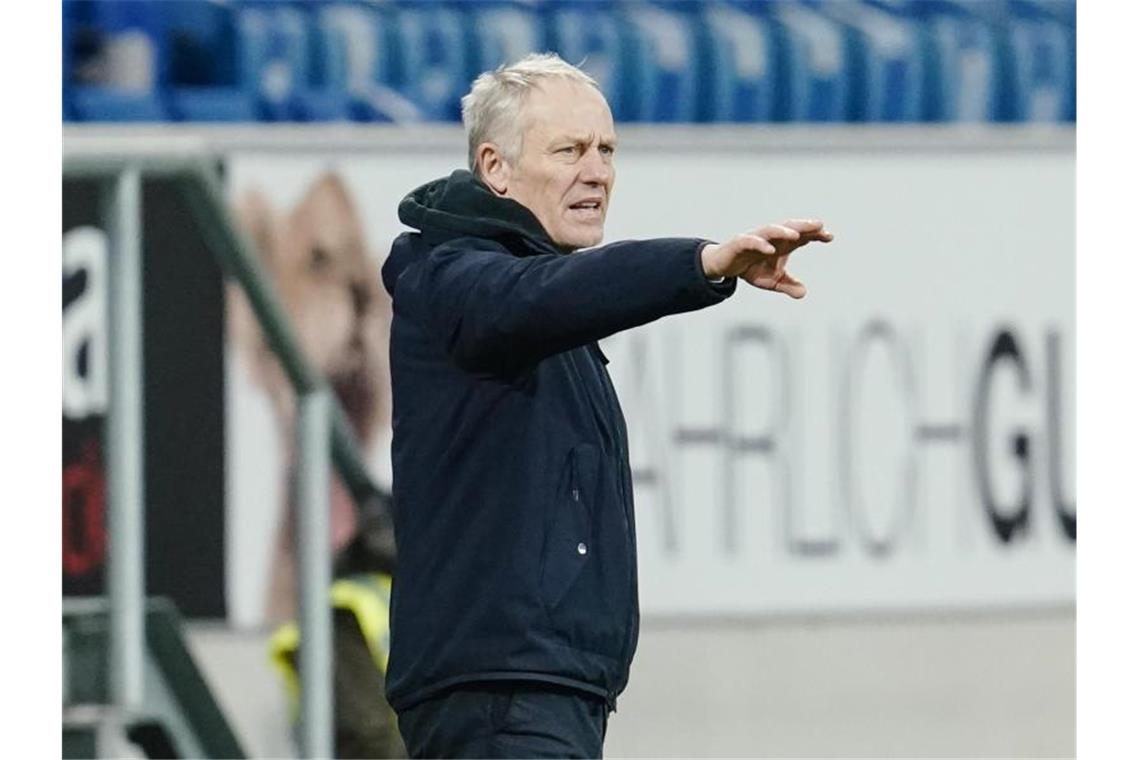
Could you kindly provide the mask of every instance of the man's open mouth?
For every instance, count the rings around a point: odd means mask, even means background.
[[[601,219],[603,208],[603,201],[594,199],[581,201],[571,204],[569,208],[573,215],[580,218],[591,219]]]

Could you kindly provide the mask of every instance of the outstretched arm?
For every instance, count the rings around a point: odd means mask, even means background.
[[[619,242],[601,248],[565,255],[537,255],[518,258],[499,249],[480,248],[480,241],[468,240],[434,250],[423,264],[402,276],[396,292],[397,311],[402,298],[405,304],[418,303],[426,319],[444,337],[449,351],[460,364],[473,368],[513,365],[543,358],[664,316],[694,310],[720,302],[734,291],[735,281],[719,285],[710,284],[702,272],[697,250],[708,243],[697,239],[664,239]]]

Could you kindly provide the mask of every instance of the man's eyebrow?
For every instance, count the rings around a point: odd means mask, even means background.
[[[553,143],[560,143],[567,142],[579,144],[592,142],[593,135],[586,133],[562,133],[555,136],[551,141]]]
[[[551,142],[552,144],[568,142],[576,145],[591,144],[595,138],[595,133],[584,133],[574,134],[564,133],[555,137]],[[599,144],[614,147],[618,144],[616,136],[603,136],[598,139]]]
[[[607,135],[603,134],[598,136],[598,144],[601,146],[616,147],[617,143],[617,139],[616,135],[612,134]],[[591,134],[590,137],[593,138],[595,134]]]

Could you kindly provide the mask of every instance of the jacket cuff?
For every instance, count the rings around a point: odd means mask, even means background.
[[[705,274],[701,257],[701,253],[706,246],[714,244],[712,240],[699,240],[695,250],[694,265],[697,274],[706,287],[719,296],[726,297],[734,293],[736,286],[736,277],[724,277],[717,281],[712,280]]]

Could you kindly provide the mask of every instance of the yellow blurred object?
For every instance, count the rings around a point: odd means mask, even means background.
[[[330,589],[330,601],[334,610],[342,610],[352,613],[359,627],[372,658],[382,677],[386,672],[390,646],[388,617],[392,580],[389,575],[377,573],[355,575],[336,580]],[[296,718],[299,707],[300,682],[297,667],[297,653],[300,643],[300,630],[296,621],[291,621],[277,628],[270,640],[270,655],[272,663],[281,675],[290,698],[292,716]]]

